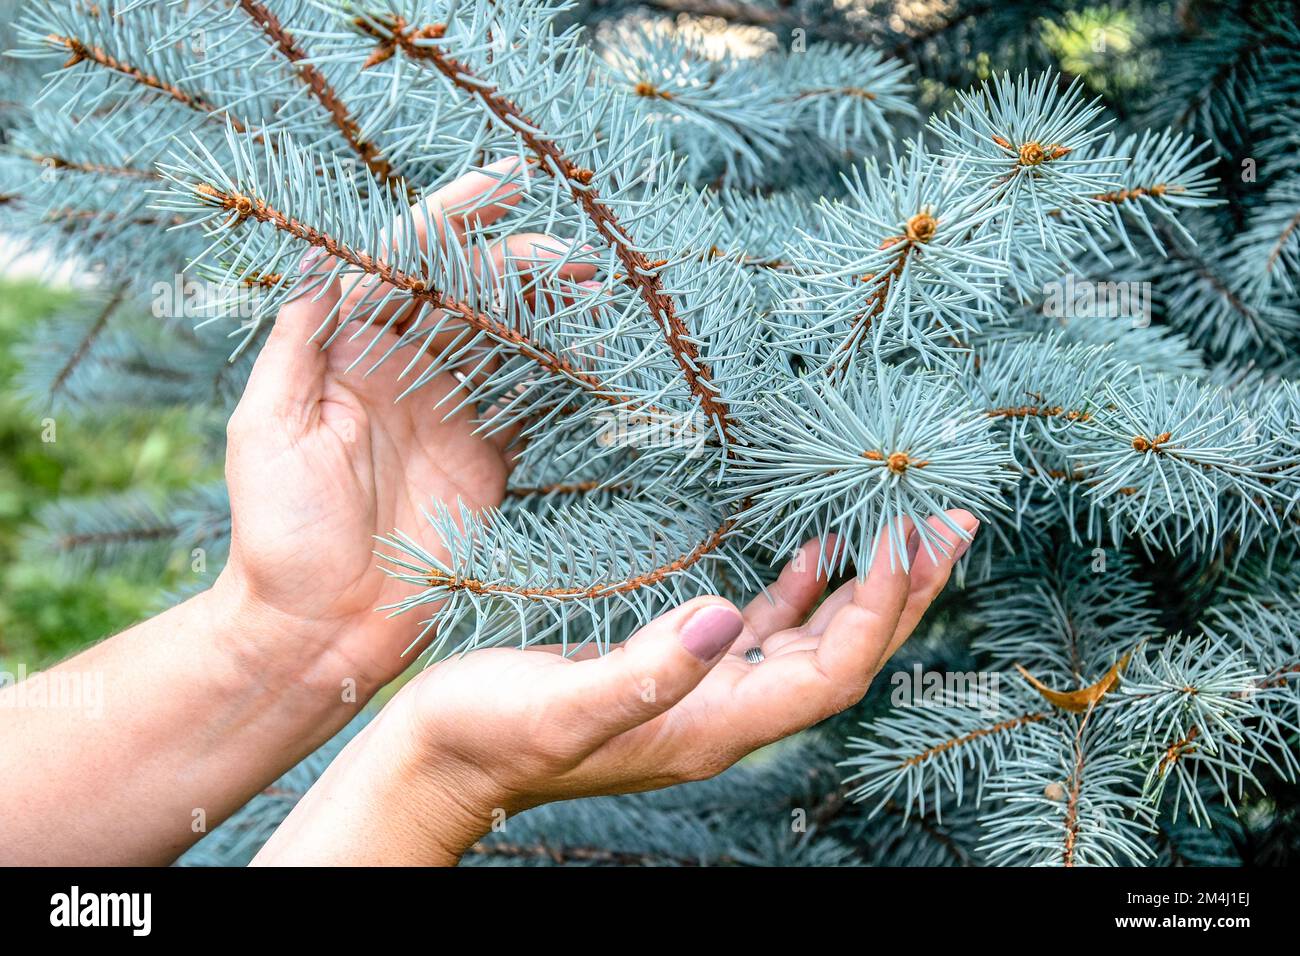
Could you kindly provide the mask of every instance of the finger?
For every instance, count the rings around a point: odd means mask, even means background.
[[[566,649],[564,644],[538,644],[528,646],[526,650],[530,653],[542,653],[565,657],[574,661],[578,661],[595,659],[601,657],[601,649],[595,642],[589,642],[575,649],[571,647]]]
[[[733,653],[741,653],[778,631],[798,625],[803,621],[817,600],[825,591],[828,581],[823,569],[819,568],[820,542],[815,539],[804,544],[789,563],[783,568],[775,582],[745,606],[746,633],[732,648]],[[827,539],[827,551],[835,548],[835,539]]]
[[[838,588],[820,604],[800,631],[778,635],[763,645],[764,653],[769,656],[788,646],[798,646],[797,642],[813,637],[818,637],[824,633],[830,622],[839,611],[853,602],[858,584],[857,580],[851,580]],[[911,520],[904,518],[897,532],[908,541],[914,526]],[[880,552],[888,553],[889,532],[885,531],[881,536],[876,559],[880,559]]]
[[[413,231],[420,248],[427,249],[431,229],[439,242],[461,241],[470,228],[496,223],[523,198],[527,165],[516,158],[507,158],[465,174],[421,200],[392,223],[392,246],[404,247],[403,237]],[[394,291],[391,285],[371,277],[349,291],[349,298],[368,321],[382,325],[401,315],[405,322],[416,317],[410,299],[403,295],[387,298]]]
[[[910,590],[896,630],[885,658],[892,656],[910,636],[926,611],[946,585],[956,562],[965,552],[979,527],[979,520],[967,510],[946,511],[947,521],[937,516],[927,521],[938,543],[929,554],[923,543],[912,567]],[[949,522],[956,525],[960,531],[954,529]]]
[[[651,621],[630,639],[599,659],[580,661],[566,671],[560,693],[564,708],[572,715],[573,731],[593,750],[612,737],[632,729],[668,710],[688,694],[721,659],[740,633],[744,622],[739,610],[722,598],[701,596]]]
[[[831,619],[815,652],[817,665],[833,686],[848,687],[853,704],[862,697],[886,652],[910,592],[910,571],[904,571],[899,564],[891,559],[890,549],[882,546],[878,549],[867,579],[853,582],[853,601]]]
[[[468,172],[424,199],[422,203],[429,211],[428,220],[440,227],[444,222],[461,236],[470,229],[494,224],[522,199],[526,187],[527,165],[514,157],[508,157],[483,167],[481,171]],[[415,218],[422,242],[428,238],[423,229],[427,218],[417,214]]]
[[[809,619],[805,629],[808,633],[817,636],[823,633],[830,622],[838,611],[852,602],[857,581],[850,580],[840,586],[824,601],[820,604]]]
[[[797,732],[856,703],[863,696],[895,630],[908,593],[910,575],[896,562],[892,569],[888,548],[879,548],[865,582],[855,582],[853,600],[837,612],[816,647],[771,657],[758,664],[736,685],[729,723],[747,728],[752,736],[747,744],[751,749]]]
[[[962,534],[954,533],[945,520],[938,517],[929,519],[930,531],[940,543],[935,545],[931,556],[922,544],[911,565],[909,589],[906,602],[893,635],[881,659],[881,665],[890,658],[910,636],[924,614],[948,581],[952,568],[964,553],[979,525],[978,519],[966,511],[954,510],[946,513],[949,520],[961,528]],[[824,602],[805,628],[780,633],[762,645],[766,657],[817,649],[821,642],[821,637],[829,623],[839,611],[853,602],[858,583],[849,581]]]
[[[518,277],[521,291],[531,303],[539,292],[549,292],[559,297],[559,289],[545,289],[548,279],[568,280],[573,283],[589,280],[596,274],[597,268],[593,262],[572,261],[573,255],[580,251],[571,244],[550,235],[538,233],[517,233],[493,245],[491,252],[491,277],[502,277],[509,275]],[[553,264],[562,257],[569,259],[555,269]]]
[[[337,281],[332,281],[313,291],[309,289],[283,306],[255,362],[236,413],[273,417],[303,425],[309,422],[323,391],[327,357],[319,342],[336,319],[335,310],[339,302],[340,290]],[[313,265],[305,260],[301,272],[311,270]]]

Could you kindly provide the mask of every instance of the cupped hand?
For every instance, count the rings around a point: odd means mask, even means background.
[[[441,408],[437,404],[461,386],[449,372],[438,376],[399,402],[398,397],[432,360],[427,356],[408,370],[409,355],[398,355],[374,368],[374,360],[397,342],[397,331],[382,332],[384,314],[353,339],[345,329],[326,349],[319,345],[332,330],[325,323],[365,314],[373,319],[374,285],[353,285],[349,278],[345,300],[331,319],[341,293],[338,282],[293,300],[282,309],[255,364],[247,388],[229,424],[226,476],[231,499],[232,539],[230,559],[216,586],[248,613],[270,618],[283,634],[272,646],[238,647],[261,673],[288,673],[333,689],[350,680],[365,695],[395,676],[413,657],[405,653],[421,632],[413,615],[386,616],[375,609],[406,596],[402,585],[377,570],[373,538],[399,528],[414,534],[429,527],[421,514],[431,498],[476,509],[500,504],[510,469],[509,433],[483,434],[470,407],[447,415],[460,401],[454,394]],[[425,199],[432,215],[412,217],[423,240],[426,221],[448,230],[437,242],[461,241],[468,227],[493,223],[519,198],[519,186],[506,178],[517,163],[509,160],[466,175]],[[492,248],[494,275],[555,256],[563,244],[544,235],[507,236]],[[557,277],[570,283],[590,279],[595,268],[577,263],[558,270]],[[398,298],[383,307],[400,310],[410,301]],[[433,537],[420,543],[437,552]]]
[[[334,763],[264,850],[261,862],[449,863],[503,816],[549,801],[644,790],[710,777],[767,743],[797,732],[856,703],[944,586],[979,524],[970,512],[952,511],[930,522],[948,547],[940,554],[923,545],[909,572],[894,564],[883,546],[865,579],[848,582],[819,603],[827,584],[817,573],[817,542],[809,542],[768,591],[741,611],[720,597],[699,597],[663,615],[604,656],[565,657],[551,649],[487,649],[444,660],[413,679]],[[763,652],[756,664],[745,653],[756,646]]]

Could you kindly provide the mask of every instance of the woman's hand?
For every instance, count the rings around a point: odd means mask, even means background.
[[[721,598],[702,596],[660,617],[607,655],[569,659],[544,649],[488,649],[445,660],[416,677],[344,751],[261,851],[258,863],[453,863],[476,839],[509,814],[552,800],[652,789],[715,775],[758,747],[799,731],[857,702],[945,584],[979,524],[967,511],[948,514],[968,535],[960,540],[937,518],[931,523],[950,543],[950,556],[920,554],[908,573],[892,566],[883,547],[865,580],[846,583],[810,613],[826,586],[816,573],[816,542],[808,544],[770,590],[741,611]],[[744,652],[757,645],[764,652],[762,661],[750,664]]]
[[[257,674],[288,678],[336,696],[349,680],[362,701],[413,659],[404,653],[418,636],[421,624],[411,614],[389,618],[374,609],[404,597],[407,589],[375,568],[374,535],[429,528],[420,511],[433,498],[454,505],[458,499],[473,509],[500,504],[510,468],[506,435],[477,435],[473,409],[464,408],[449,418],[435,404],[459,386],[450,374],[439,375],[401,402],[396,398],[428,364],[428,358],[402,376],[408,357],[396,356],[367,374],[373,359],[349,368],[362,354],[382,355],[396,342],[398,333],[342,335],[325,350],[309,341],[330,315],[340,295],[337,283],[317,294],[296,299],[281,310],[229,425],[227,472],[233,523],[231,557],[214,590],[258,623],[242,632],[276,631],[274,640],[234,648]],[[470,219],[486,226],[502,216],[519,195],[519,185],[504,180],[518,165],[511,159],[458,179],[426,200],[436,224],[446,212],[451,233],[438,241],[459,241]],[[495,275],[518,267],[519,261],[554,258],[559,241],[528,233],[508,237],[493,248]],[[558,271],[562,281],[590,280],[595,267],[576,265]],[[357,286],[340,308],[341,318],[358,309],[370,286]],[[406,299],[386,305],[387,310],[401,309]]]

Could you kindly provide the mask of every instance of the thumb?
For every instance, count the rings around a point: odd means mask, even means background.
[[[581,715],[582,734],[592,749],[611,738],[632,729],[668,710],[685,697],[722,658],[741,632],[745,622],[738,608],[720,597],[703,597],[694,599],[652,621],[605,656],[575,663],[565,695],[573,701],[575,712]]]
[[[300,269],[304,276],[294,297],[281,307],[274,324],[254,364],[240,404],[242,410],[256,415],[305,422],[323,394],[324,377],[327,361],[317,333],[333,325],[340,298],[339,281],[321,282],[321,271],[312,269],[313,262],[310,253]]]

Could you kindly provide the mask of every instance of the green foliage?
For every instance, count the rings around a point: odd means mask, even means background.
[[[129,574],[130,568],[68,567],[59,558],[34,552],[26,543],[30,525],[57,503],[114,488],[179,488],[188,484],[199,469],[191,437],[178,414],[161,419],[145,414],[118,415],[92,420],[54,416],[54,441],[43,441],[47,417],[13,395],[22,367],[16,357],[36,329],[59,321],[59,316],[76,307],[79,293],[50,291],[34,281],[6,280],[0,284],[0,668],[13,673],[19,665],[32,672],[91,642],[130,625],[156,606],[159,585],[168,580],[157,565],[144,574]]]

